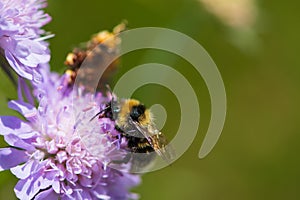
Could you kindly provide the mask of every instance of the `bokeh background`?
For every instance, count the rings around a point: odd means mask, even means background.
[[[300,2],[294,0],[287,2],[278,1],[230,0],[151,0],[106,1],[98,0],[75,1],[69,0],[59,1],[49,0],[47,11],[54,19],[45,28],[56,35],[50,42],[52,54],[51,68],[61,73],[65,70],[63,63],[66,55],[76,45],[89,39],[92,34],[104,29],[110,30],[123,20],[128,20],[128,28],[145,27],[149,26],[170,28],[181,32],[198,41],[208,52],[216,63],[223,78],[227,94],[228,105],[226,122],[221,137],[212,152],[201,161],[197,156],[209,123],[210,115],[210,99],[204,81],[186,61],[173,54],[156,50],[138,50],[122,57],[122,67],[113,80],[112,85],[127,71],[137,65],[150,62],[162,63],[173,67],[187,78],[195,90],[200,103],[201,119],[199,130],[196,138],[186,153],[170,167],[143,175],[143,183],[134,189],[144,200],[157,199],[201,199],[205,200],[260,199],[300,199],[300,159],[299,110],[300,94],[299,90],[300,82],[300,39],[299,13]],[[176,132],[180,118],[179,104],[173,93],[166,88],[156,85],[146,85],[137,90],[133,96],[150,105],[158,102],[166,107],[168,118],[163,130],[170,139]],[[0,70],[0,115],[16,114],[8,109],[6,103],[8,99],[16,98],[15,90]],[[13,188],[18,180],[7,171],[0,174],[0,199],[15,199]],[[6,146],[1,138],[1,146]]]

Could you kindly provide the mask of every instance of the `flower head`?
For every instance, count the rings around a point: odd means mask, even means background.
[[[131,199],[137,197],[128,191],[132,187],[137,185],[140,180],[138,175],[134,175],[122,172],[111,167],[110,163],[116,160],[121,160],[124,156],[122,152],[118,150],[124,141],[120,141],[119,134],[114,128],[115,126],[114,122],[107,118],[90,120],[99,110],[107,100],[100,92],[95,95],[89,94],[81,94],[80,89],[65,93],[61,85],[65,77],[59,78],[52,73],[47,85],[41,86],[47,89],[47,93],[43,94],[40,100],[40,104],[37,109],[31,104],[20,101],[9,101],[9,107],[17,111],[23,115],[26,121],[10,116],[2,116],[0,119],[0,132],[4,137],[5,140],[11,147],[0,149],[0,170],[10,169],[15,176],[20,179],[15,188],[16,196],[21,199],[70,199]]]
[[[46,32],[40,28],[48,23],[51,19],[49,15],[40,10],[46,6],[45,0],[2,0],[0,4],[0,56],[5,57],[10,66],[15,70],[18,75],[31,80],[38,80],[39,76],[36,70],[39,66],[39,64],[49,62],[50,57],[48,45],[40,36]]]

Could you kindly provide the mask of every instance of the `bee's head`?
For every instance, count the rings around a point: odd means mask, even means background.
[[[144,115],[146,109],[144,105],[143,104],[140,104],[132,106],[130,113],[130,117],[131,117],[133,121],[137,121],[138,122],[140,117],[143,115]]]
[[[124,127],[128,125],[129,119],[130,119],[133,121],[137,122],[142,125],[146,126],[147,124],[151,123],[152,119],[152,116],[149,110],[142,104],[137,100],[133,99],[125,99],[120,102],[120,111],[118,112],[117,125],[120,127]]]

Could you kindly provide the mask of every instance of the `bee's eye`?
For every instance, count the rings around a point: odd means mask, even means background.
[[[132,109],[130,113],[130,117],[133,119],[131,120],[138,121],[138,119],[143,113],[144,115],[145,110],[145,106],[141,104],[140,105],[134,106],[133,105]]]

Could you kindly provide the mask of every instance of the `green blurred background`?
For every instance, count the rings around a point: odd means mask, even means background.
[[[227,94],[228,105],[226,122],[221,137],[212,152],[202,160],[198,159],[198,152],[208,126],[210,117],[210,101],[207,88],[200,75],[196,75],[195,70],[184,60],[173,54],[155,50],[140,50],[121,57],[123,65],[114,82],[132,67],[143,63],[154,62],[170,65],[186,77],[194,88],[200,103],[201,117],[200,127],[196,138],[186,153],[170,167],[143,175],[143,183],[133,190],[141,195],[141,199],[202,199],[206,200],[231,199],[299,199],[300,157],[297,153],[300,149],[299,121],[300,83],[300,60],[298,55],[300,51],[299,1],[286,2],[278,1],[228,0],[151,0],[105,1],[97,0],[75,1],[68,0],[60,1],[50,0],[47,11],[54,18],[46,28],[57,36],[50,40],[52,55],[51,66],[54,71],[64,72],[63,62],[67,53],[76,45],[89,39],[92,34],[104,29],[110,30],[124,19],[128,20],[128,28],[155,26],[177,30],[197,40],[208,52],[216,63],[223,78]],[[146,85],[135,92],[134,96],[149,105],[156,103],[164,105],[168,113],[168,118],[163,130],[170,139],[178,128],[180,111],[178,102],[173,93],[166,88],[156,85]],[[0,75],[2,81],[0,87],[0,115],[16,114],[6,108],[6,101],[16,97],[15,91],[1,70]],[[0,199],[15,199],[13,189],[17,179],[9,171],[1,173],[0,184]],[[5,145],[1,137],[1,146]]]

